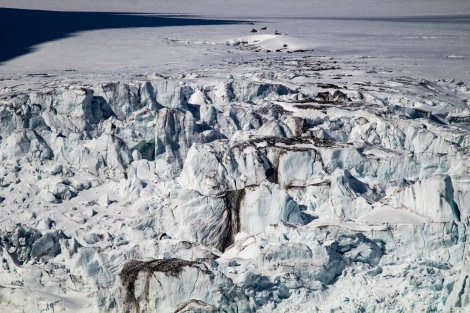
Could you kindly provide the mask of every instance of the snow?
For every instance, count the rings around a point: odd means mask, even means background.
[[[40,2],[0,0],[0,25],[5,29],[0,64],[0,251],[0,303],[7,312],[122,312],[126,311],[167,312],[467,312],[470,305],[468,233],[470,193],[469,124],[470,73],[468,47],[470,6],[466,1],[414,0],[406,3],[372,0],[348,1],[227,1],[148,1],[45,0]],[[44,22],[25,34],[25,17],[30,22]],[[10,11],[6,8],[50,11]]]
[[[252,1],[242,0],[221,4],[215,0],[206,0],[202,3],[179,1],[168,2],[143,0],[131,1],[122,0],[111,3],[90,0],[82,1],[67,1],[48,0],[35,3],[25,0],[20,1],[2,0],[0,6],[41,10],[150,13],[158,14],[162,18],[171,18],[158,23],[164,27],[101,29],[73,32],[70,36],[38,44],[32,53],[18,57],[1,66],[2,73],[6,73],[79,75],[83,71],[87,73],[93,72],[92,77],[106,72],[119,78],[122,73],[142,74],[165,69],[196,69],[207,64],[207,60],[218,62],[231,58],[247,57],[245,53],[234,50],[228,56],[225,48],[210,44],[183,44],[169,40],[169,38],[184,42],[214,43],[227,41],[251,35],[250,31],[254,28],[272,36],[276,30],[294,40],[300,39],[309,46],[313,45],[317,54],[349,59],[370,56],[367,60],[376,66],[375,71],[393,71],[412,76],[422,73],[433,79],[451,78],[468,81],[469,74],[468,67],[468,18],[464,13],[470,11],[470,6],[466,1],[412,0],[404,5],[396,2],[372,0],[350,1],[341,1],[332,5],[325,1],[297,1],[293,4],[280,1]],[[226,27],[222,25],[178,26],[190,22],[191,18],[211,20],[255,22],[253,26],[243,22]],[[162,47],[171,47],[171,53],[167,53]],[[261,27],[267,27],[267,31],[261,31]],[[181,21],[171,19],[174,15]],[[448,57],[456,55],[460,58]],[[451,70],[459,67],[459,71]]]

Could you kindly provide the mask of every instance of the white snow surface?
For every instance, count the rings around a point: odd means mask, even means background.
[[[468,312],[470,308],[470,257],[467,242],[470,219],[470,48],[470,6],[468,1],[416,0],[404,2],[371,0],[339,1],[192,1],[0,0],[3,49],[0,68],[0,312]],[[54,26],[54,20],[43,21],[50,35],[31,42],[21,16],[56,18],[62,22]]]

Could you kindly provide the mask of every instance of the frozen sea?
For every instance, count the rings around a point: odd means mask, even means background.
[[[391,75],[470,81],[470,2],[463,0],[426,0],[392,1],[369,0],[295,1],[217,1],[213,0],[197,1],[148,1],[144,0],[128,1],[24,1],[9,1],[1,0],[2,15],[13,15],[4,8],[13,8],[29,10],[48,10],[53,12],[30,11],[32,18],[22,18],[22,11],[14,11],[15,19],[2,18],[1,25],[3,30],[2,55],[12,49],[17,49],[1,60],[0,71],[3,75],[33,73],[63,74],[72,70],[81,73],[145,73],[167,69],[193,69],[236,59],[259,57],[248,51],[232,51],[221,45],[210,45],[249,34],[252,28],[266,27],[269,33],[276,31],[302,40],[318,55],[351,59],[364,58],[369,63],[388,70]],[[141,20],[136,18],[134,22],[125,22],[128,13],[153,14],[159,21]],[[71,11],[82,13],[69,19],[66,14]],[[91,12],[108,12],[100,17],[93,16]],[[11,46],[13,41],[20,41],[20,48]],[[39,40],[22,40],[33,35]],[[94,19],[103,19],[103,23],[93,23]],[[44,32],[54,33],[54,36],[45,36]],[[119,12],[118,18],[109,12]],[[34,32],[37,27],[42,33]],[[198,19],[194,24],[191,19]]]

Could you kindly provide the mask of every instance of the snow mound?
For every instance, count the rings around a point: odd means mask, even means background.
[[[266,34],[254,35],[237,38],[232,39],[225,42],[226,45],[235,46],[257,51],[258,52],[286,52],[290,53],[295,52],[303,52],[315,49],[314,48],[314,45],[305,41],[301,39],[286,35],[283,35],[279,33],[274,34]]]

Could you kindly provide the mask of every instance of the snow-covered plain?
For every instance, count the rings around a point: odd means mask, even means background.
[[[470,256],[467,245],[470,210],[470,2],[453,0],[380,1],[376,0],[344,1],[149,1],[0,0],[0,259],[0,311],[5,312],[468,312],[470,308]]]

